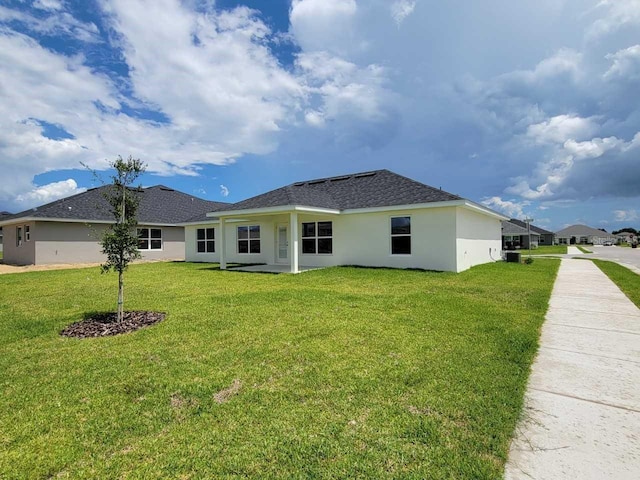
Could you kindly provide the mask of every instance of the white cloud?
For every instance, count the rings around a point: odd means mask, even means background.
[[[529,126],[527,130],[527,136],[531,138],[536,142],[541,144],[554,143],[562,143],[588,137],[596,131],[598,126],[593,118],[583,118],[573,115],[558,115],[542,122]]]
[[[38,205],[44,204],[66,197],[84,192],[87,188],[79,188],[74,179],[67,179],[67,180],[56,182],[41,186],[34,187],[31,191],[21,194],[16,197],[15,204],[23,210]]]
[[[354,23],[358,8],[355,0],[293,0],[290,11],[291,32],[302,49],[307,52],[324,51],[340,55],[363,46],[356,38]]]
[[[70,14],[59,9],[51,8],[46,8],[48,16],[42,17],[37,17],[26,13],[0,6],[0,22],[10,22],[12,21],[22,23],[30,29],[41,34],[52,35],[62,35],[71,37],[84,42],[99,42],[97,34],[99,33],[97,26],[93,23],[79,21]]]
[[[640,0],[600,0],[596,7],[604,13],[588,28],[587,35],[590,37],[600,37],[622,29],[628,27],[634,28],[640,24]]]
[[[640,216],[637,210],[633,209],[627,210],[617,210],[613,211],[615,221],[621,222],[624,221],[636,221],[640,219]]]
[[[220,186],[220,193],[223,197],[227,197],[230,193],[229,189],[224,185],[222,183]]]
[[[527,216],[523,209],[531,204],[527,201],[505,200],[498,196],[483,199],[481,203],[488,207],[493,209],[511,218],[523,219]]]
[[[32,3],[34,7],[42,10],[55,11],[61,10],[65,7],[61,0],[37,0]]]
[[[635,80],[640,79],[640,45],[633,45],[633,46],[620,50],[613,54],[608,54],[606,58],[612,60],[612,64],[611,66],[604,75],[604,79],[615,78],[623,78],[627,80]]]
[[[416,5],[416,0],[394,0],[390,7],[391,15],[398,28],[406,18],[413,13]]]

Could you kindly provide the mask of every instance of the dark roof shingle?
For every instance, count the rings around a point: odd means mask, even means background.
[[[263,208],[280,206],[297,205],[340,210],[416,204],[457,200],[462,200],[459,196],[435,188],[386,170],[375,171],[297,182],[248,199],[223,208],[225,211]]]
[[[141,196],[137,217],[139,223],[177,224],[199,215],[205,218],[206,212],[226,207],[230,204],[222,202],[208,201],[161,185],[138,189],[131,189]],[[109,207],[104,195],[111,186],[105,185],[73,196],[57,200],[48,204],[2,218],[3,221],[29,217],[47,219],[60,219],[94,221],[113,221],[113,217],[110,212]]]

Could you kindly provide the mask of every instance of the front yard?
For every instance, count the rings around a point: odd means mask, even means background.
[[[461,274],[376,269],[332,268],[293,276],[224,272],[209,264],[159,263],[132,266],[126,276],[126,309],[166,311],[167,319],[156,325],[122,336],[81,340],[59,337],[60,329],[90,313],[114,309],[117,276],[99,274],[98,268],[3,275],[0,279],[0,478],[346,478],[500,478],[522,401],[528,374],[559,261],[542,259],[528,265],[502,263],[480,266]]]

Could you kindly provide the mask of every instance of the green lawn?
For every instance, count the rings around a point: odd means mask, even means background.
[[[206,264],[162,263],[132,265],[126,277],[126,309],[147,309],[168,312],[165,322],[123,336],[82,340],[59,337],[59,330],[90,312],[111,310],[115,305],[117,276],[100,275],[97,268],[0,276],[0,478],[451,478],[501,478],[510,438],[520,412],[529,369],[559,261],[549,260],[526,265],[502,263],[480,266],[460,274],[378,269],[332,268],[293,276],[226,272]],[[227,402],[219,403],[216,395],[232,386]]]
[[[567,245],[542,245],[537,248],[531,250],[531,254],[534,255],[560,254],[567,254]],[[523,256],[529,254],[529,249],[523,249],[519,252],[521,252]]]
[[[588,253],[593,253],[592,251],[582,246],[577,246],[578,249],[583,253],[590,254]]]
[[[634,302],[637,307],[640,308],[640,275],[614,262],[599,260],[592,260],[619,288],[620,288],[630,300]]]

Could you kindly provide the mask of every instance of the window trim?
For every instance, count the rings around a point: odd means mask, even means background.
[[[28,242],[31,240],[31,236],[30,225],[24,225],[23,231],[24,233],[24,242]]]
[[[137,227],[138,245],[138,250],[145,252],[156,252],[164,250],[164,241],[163,237],[162,228],[141,226],[142,227]],[[151,236],[151,230],[160,230],[160,248],[158,249],[151,248],[151,241],[159,239]],[[144,249],[139,246],[141,240],[148,240],[148,248]],[[140,231],[144,229],[148,230],[148,236],[143,238],[140,237]]]
[[[20,226],[16,226],[16,247],[21,247],[23,244],[23,227],[21,224]]]
[[[215,227],[206,227],[204,228],[196,228],[196,254],[200,255],[207,254],[216,253],[216,244],[215,231]],[[202,241],[205,245],[205,251],[202,252],[198,251],[198,244]],[[211,252],[206,251],[209,240],[213,242],[213,251]],[[198,237],[198,230],[204,230],[204,239],[200,240]],[[207,231],[212,229],[213,233],[213,237],[208,239],[207,235]]]
[[[236,250],[238,255],[262,255],[262,229],[260,224],[247,224],[245,225],[238,225],[236,228]],[[259,251],[257,252],[251,252],[251,241],[258,241]],[[241,239],[239,234],[240,228],[247,228],[247,239]],[[259,236],[256,238],[251,238],[251,229],[257,227]],[[240,242],[247,242],[247,252],[240,252]]]
[[[396,257],[408,257],[412,256],[413,249],[412,234],[413,233],[411,229],[412,221],[412,215],[394,215],[389,217],[389,251],[391,256]],[[393,238],[397,237],[409,237],[410,247],[410,253],[393,253]],[[393,218],[409,218],[409,225],[410,233],[394,234],[393,231]]]
[[[301,222],[301,255],[314,255],[329,256],[333,255],[333,221],[329,220],[322,220],[318,221]],[[318,241],[322,239],[323,240],[327,239],[331,239],[331,253],[319,253]],[[331,226],[331,235],[327,236],[326,235],[322,236],[319,234],[319,230],[318,223],[329,223]],[[314,224],[314,236],[304,236],[304,224]],[[314,240],[314,252],[304,252],[304,240]]]

